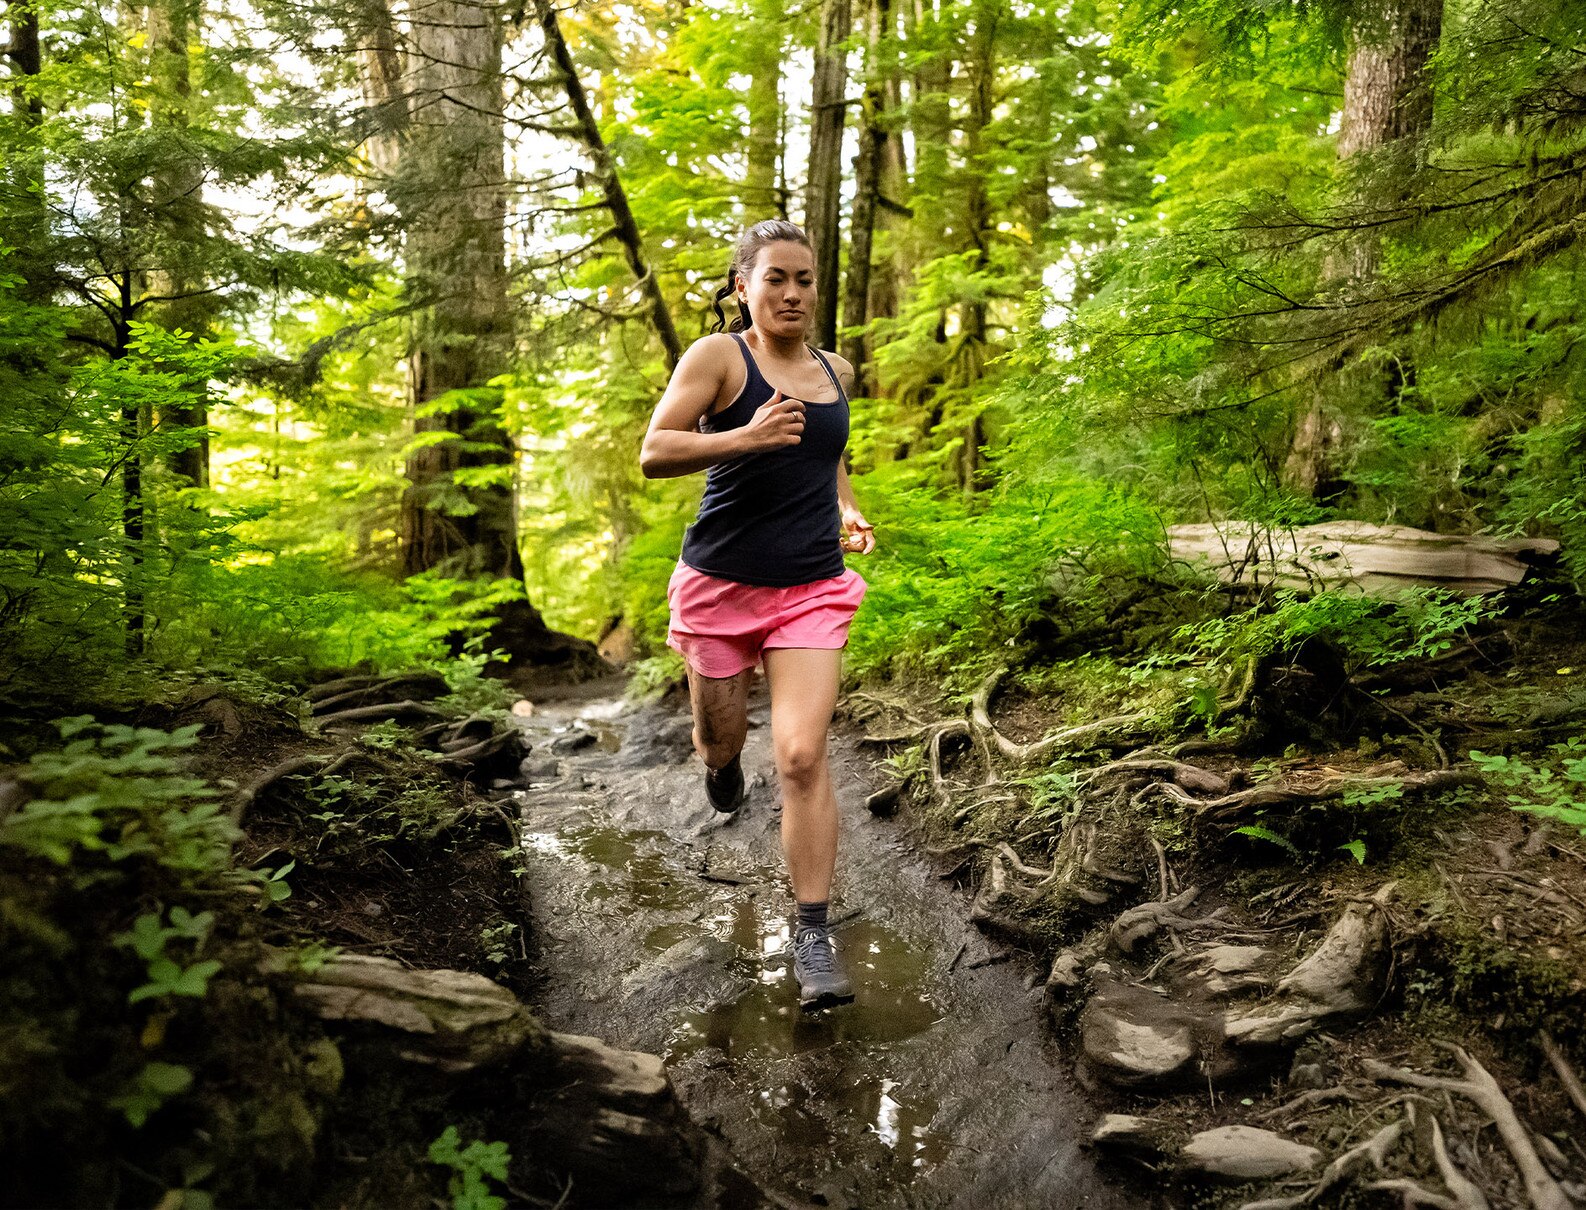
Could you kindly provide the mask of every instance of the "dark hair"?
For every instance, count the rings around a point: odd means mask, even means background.
[[[751,273],[761,250],[769,244],[781,241],[795,242],[813,250],[810,239],[800,227],[788,220],[773,219],[760,222],[747,229],[737,241],[725,284],[716,291],[712,304],[713,311],[717,318],[710,332],[728,331],[740,333],[753,325],[748,307],[740,303],[738,307],[739,314],[729,322],[721,304],[733,295],[737,278]]]

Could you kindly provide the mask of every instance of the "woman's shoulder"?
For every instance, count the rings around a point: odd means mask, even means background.
[[[835,352],[824,350],[819,350],[820,356],[828,362],[840,379],[849,384],[854,381],[855,374],[853,366],[846,358]]]
[[[737,342],[733,334],[725,331],[719,331],[706,334],[693,342],[689,347],[688,353],[698,350],[702,353],[709,353],[713,354],[732,350]]]
[[[731,334],[724,332],[708,333],[695,341],[684,351],[682,361],[699,370],[709,370],[726,371],[740,359],[734,347],[736,343]]]

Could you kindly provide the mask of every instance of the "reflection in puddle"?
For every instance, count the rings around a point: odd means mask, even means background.
[[[728,969],[749,987],[737,1000],[707,1011],[686,1013],[678,1022],[664,1057],[671,1065],[707,1049],[720,1053],[737,1072],[735,1079],[756,1089],[751,1107],[754,1118],[787,1146],[822,1161],[825,1171],[877,1160],[876,1141],[890,1154],[895,1179],[904,1182],[944,1161],[952,1144],[932,1127],[937,1101],[913,1089],[886,1046],[925,1033],[941,1015],[924,990],[930,986],[927,957],[887,927],[861,918],[839,927],[836,941],[856,990],[856,1003],[817,1013],[800,1011],[789,952],[792,932],[782,892],[763,893],[780,881],[779,872],[754,868],[735,881],[705,882],[676,867],[676,843],[660,832],[585,825],[557,831],[525,831],[524,849],[564,867],[580,897],[600,914],[658,917],[643,934],[642,945],[651,953],[663,953],[690,939],[712,936],[731,945]],[[706,868],[717,869],[717,854],[706,854]],[[671,913],[693,915],[693,920],[666,919]],[[806,1056],[791,1068],[785,1061],[791,1056]]]
[[[641,844],[658,841],[669,846],[670,841],[660,832],[628,831],[590,826],[570,829],[560,833],[524,832],[521,843],[526,850],[570,865],[577,861],[593,868],[581,893],[584,899],[605,902],[606,908],[624,916],[635,915],[640,909],[677,910],[693,905],[699,894],[691,879],[678,875],[660,851],[641,851]]]
[[[755,986],[737,1001],[706,1012],[688,1014],[679,1025],[665,1057],[669,1064],[710,1047],[747,1068],[764,1070],[781,1057],[820,1051],[838,1066],[822,1073],[815,1088],[790,1083],[761,1090],[755,1112],[766,1126],[795,1146],[830,1153],[859,1129],[876,1136],[910,1171],[928,1169],[946,1157],[947,1140],[930,1129],[937,1105],[931,1098],[914,1095],[879,1070],[886,1058],[874,1047],[915,1036],[937,1022],[938,1008],[920,992],[927,982],[927,958],[889,929],[860,919],[837,930],[840,951],[857,991],[856,1003],[814,1014],[799,1010],[790,959],[783,956],[791,938],[788,919],[747,897],[703,923],[714,933],[739,947],[743,972],[759,975]]]
[[[819,1013],[799,1011],[790,958],[782,957],[791,932],[787,920],[746,899],[706,923],[712,931],[746,951],[741,960],[742,973],[758,976],[755,988],[736,1001],[707,1012],[686,1015],[673,1042],[670,1058],[680,1058],[708,1046],[732,1057],[748,1053],[798,1054],[843,1042],[880,1043],[899,1041],[929,1029],[939,1015],[935,1005],[920,994],[927,975],[925,957],[886,928],[860,919],[837,930],[839,951],[856,988],[856,1003]]]

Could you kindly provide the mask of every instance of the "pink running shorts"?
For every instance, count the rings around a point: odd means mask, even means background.
[[[849,568],[840,576],[788,588],[750,585],[707,575],[679,561],[669,582],[667,596],[671,611],[667,644],[680,652],[695,671],[710,678],[728,678],[757,665],[765,649],[788,648],[840,649],[846,645],[850,623],[869,587],[860,575]]]

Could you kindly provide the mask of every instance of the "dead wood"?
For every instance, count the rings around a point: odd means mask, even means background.
[[[338,723],[365,722],[410,717],[440,717],[442,712],[429,704],[408,699],[398,702],[385,703],[348,709],[318,717],[314,720],[323,726]]]
[[[1562,1188],[1546,1169],[1511,1103],[1490,1073],[1464,1049],[1456,1045],[1443,1043],[1461,1065],[1464,1077],[1431,1076],[1392,1066],[1373,1059],[1364,1059],[1363,1066],[1374,1077],[1418,1087],[1452,1092],[1466,1097],[1493,1121],[1520,1174],[1533,1210],[1570,1210],[1570,1201]],[[1441,1135],[1434,1127],[1434,1141]]]

